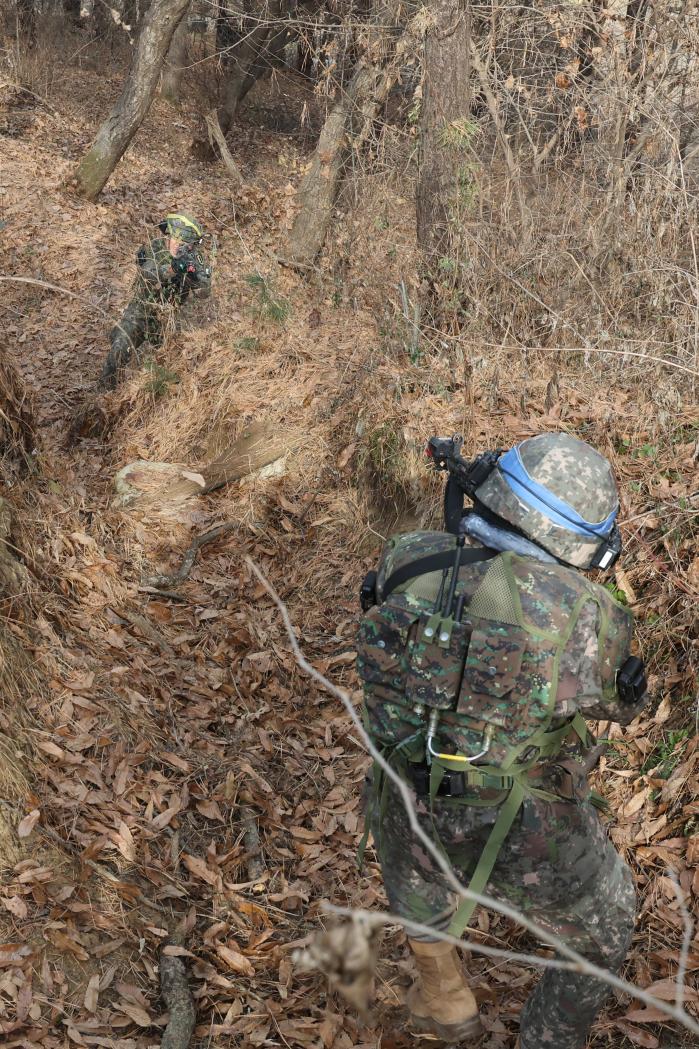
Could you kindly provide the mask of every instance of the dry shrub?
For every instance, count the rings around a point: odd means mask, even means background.
[[[29,395],[15,367],[5,355],[0,360],[0,475],[5,484],[25,474],[31,463],[33,454],[36,450],[36,440],[33,421],[33,411]]]
[[[0,708],[0,796],[17,800],[25,795],[29,786],[30,765],[33,748],[27,731],[35,722],[30,708],[32,703],[44,688],[39,672],[25,649],[8,627],[3,625],[0,631],[0,694],[2,701]]]
[[[433,317],[439,330],[461,333],[485,349],[507,345],[555,350],[574,346],[610,352],[599,360],[598,379],[612,371],[637,380],[647,375],[647,363],[632,354],[649,353],[697,370],[696,342],[698,269],[695,236],[699,207],[697,195],[697,26],[690,9],[661,1],[600,12],[592,4],[563,5],[544,3],[503,11],[480,8],[472,26],[475,49],[471,79],[473,95],[470,113],[458,127],[444,128],[444,139],[458,169],[459,194],[450,204],[455,230],[453,252],[438,261]]]

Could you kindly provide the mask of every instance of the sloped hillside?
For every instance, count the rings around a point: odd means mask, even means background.
[[[0,900],[0,1028],[7,1046],[142,1048],[159,1043],[166,1022],[157,976],[163,957],[184,957],[197,1007],[196,1045],[354,1047],[413,1045],[400,1008],[410,969],[402,931],[391,927],[383,944],[371,1014],[359,1015],[317,975],[294,972],[291,956],[328,922],[322,903],[374,908],[385,903],[373,854],[356,870],[366,758],[343,708],[298,670],[277,610],[246,564],[248,556],[262,569],[287,605],[301,645],[315,667],[359,700],[353,652],[358,583],[390,529],[438,520],[440,490],[421,457],[427,435],[462,431],[469,452],[560,427],[582,436],[611,456],[622,483],[625,554],[614,583],[634,608],[658,703],[627,730],[612,727],[597,779],[616,816],[610,831],[636,872],[643,905],[626,976],[664,999],[672,999],[686,912],[699,901],[696,650],[699,587],[696,376],[650,359],[628,376],[623,361],[426,339],[416,349],[399,291],[417,297],[409,142],[386,128],[383,160],[356,174],[339,207],[337,226],[317,268],[301,276],[283,264],[285,235],[294,213],[294,192],[314,137],[296,116],[274,131],[269,113],[302,114],[318,104],[289,73],[258,86],[241,121],[238,146],[246,187],[234,193],[221,166],[201,164],[189,152],[196,118],[158,102],[98,204],[79,203],[62,184],[117,87],[106,73],[68,67],[50,100],[2,87],[0,198],[5,251],[1,308],[6,357],[16,372],[13,408],[26,396],[34,427],[20,471],[5,471],[5,494],[14,516],[9,542],[26,574],[3,600],[4,704],[1,715]],[[216,234],[214,297],[171,319],[164,343],[108,397],[95,391],[110,326],[129,295],[135,250],[163,213],[186,206]],[[535,976],[515,959],[496,961],[472,956],[471,969],[492,1049],[512,1045],[520,1007]],[[661,1017],[619,994],[596,1025],[592,1046],[660,1046]],[[480,913],[475,937],[490,945],[547,952],[502,917]],[[694,932],[687,959],[686,1007],[696,1015],[699,943]],[[400,179],[386,161],[403,155]],[[693,1044],[678,1028],[674,1045]]]

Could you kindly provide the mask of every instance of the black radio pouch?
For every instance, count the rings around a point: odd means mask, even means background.
[[[637,657],[629,656],[617,673],[616,687],[620,699],[623,703],[631,705],[636,704],[644,695],[647,689],[647,682],[643,661]]]
[[[369,571],[365,577],[361,585],[360,592],[360,605],[363,612],[367,612],[371,608],[377,604],[377,596],[376,591],[377,575],[377,571]]]

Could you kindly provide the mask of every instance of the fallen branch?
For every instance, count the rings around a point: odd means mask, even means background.
[[[91,300],[85,297],[75,293],[63,287],[40,279],[17,276],[0,275],[0,282],[8,282],[25,284],[33,286],[41,287],[73,299],[85,305],[98,312],[109,321],[130,340],[132,336],[122,326],[120,322],[114,321],[109,313]]]
[[[213,150],[214,142],[217,147],[224,165],[229,173],[238,184],[242,185],[244,181],[239,167],[231,154],[222,131],[216,109],[205,115],[205,120],[210,144]]]
[[[331,219],[346,156],[357,133],[355,126],[360,120],[371,124],[381,105],[381,92],[376,89],[379,71],[365,61],[360,61],[350,82],[330,110],[323,126],[311,164],[303,178],[297,193],[299,208],[287,241],[284,264],[304,270],[313,264],[322,247]]]
[[[159,969],[161,997],[169,1012],[169,1019],[161,1040],[161,1049],[188,1049],[196,1021],[196,1011],[192,994],[188,982],[186,968],[182,958],[165,953],[168,946],[180,946],[181,935],[170,938],[160,951]]]
[[[265,887],[262,880],[265,872],[265,865],[261,853],[261,847],[257,822],[257,818],[253,810],[248,806],[241,806],[240,813],[244,829],[244,834],[243,838],[246,851],[248,879],[253,883],[253,892],[260,892]]]
[[[245,563],[276,605],[282,617],[293,654],[299,667],[331,694],[339,699],[353,723],[366,750],[396,788],[404,805],[412,831],[432,858],[454,892],[462,899],[472,900],[509,918],[552,947],[568,961],[549,960],[546,967],[558,967],[594,977],[661,1011],[694,1033],[699,1034],[699,1024],[682,1009],[654,997],[611,972],[592,963],[551,932],[538,925],[516,909],[492,897],[466,889],[455,875],[450,863],[423,828],[418,819],[410,789],[375,746],[368,735],[348,693],[334,684],[309,663],[301,649],[287,607],[266,577],[250,557],[245,557]],[[483,954],[481,945],[471,940],[456,939],[430,927],[430,935],[453,943],[461,949]],[[413,929],[418,928],[414,923],[400,922]],[[511,957],[518,958],[517,952],[511,952]]]
[[[186,552],[180,568],[174,573],[157,575],[146,578],[145,585],[159,589],[172,587],[182,583],[187,579],[196,559],[198,551],[204,546],[225,534],[239,527],[238,522],[229,522],[220,525],[201,535],[196,537]]]
[[[176,591],[172,591],[147,585],[137,587],[139,592],[159,597],[181,603],[191,603],[190,599]]]

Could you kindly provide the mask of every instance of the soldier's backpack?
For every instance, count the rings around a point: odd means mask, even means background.
[[[361,596],[366,613],[357,634],[358,672],[364,687],[364,721],[371,739],[396,770],[405,773],[409,764],[429,768],[427,791],[434,800],[446,770],[461,772],[465,788],[462,803],[500,805],[500,812],[469,888],[482,894],[503,842],[528,791],[552,797],[532,786],[530,773],[535,765],[558,754],[564,741],[574,733],[587,745],[589,732],[580,713],[552,731],[560,659],[584,605],[592,600],[600,608],[600,661],[614,659],[629,648],[631,615],[603,589],[569,568],[478,547],[463,547],[463,540],[442,532],[415,532],[393,538],[384,549],[377,574],[366,579]],[[476,905],[465,900],[449,931],[461,936]],[[379,801],[382,786],[380,770],[374,769],[375,801]],[[612,605],[620,614],[609,615]]]

